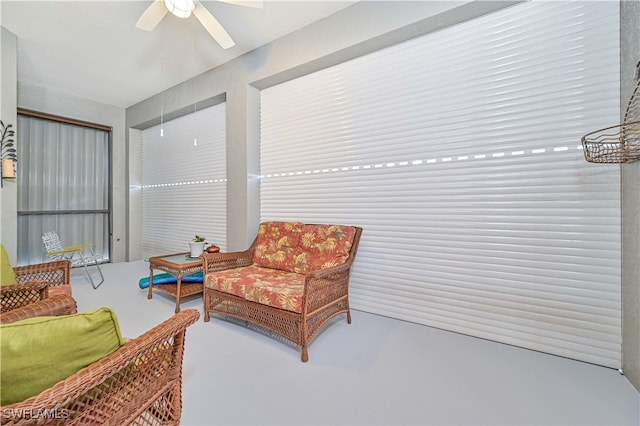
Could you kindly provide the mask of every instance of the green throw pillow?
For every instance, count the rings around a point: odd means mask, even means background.
[[[0,243],[0,286],[15,284],[17,282],[15,273],[11,264],[7,253],[3,245]]]
[[[0,406],[22,401],[49,388],[85,367],[117,350],[125,341],[122,336],[116,316],[108,307],[73,315],[36,317],[0,326]]]

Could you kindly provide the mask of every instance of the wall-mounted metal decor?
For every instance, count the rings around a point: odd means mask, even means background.
[[[586,134],[582,139],[582,143],[586,160],[593,163],[616,163],[620,164],[634,162],[640,160],[640,80],[639,78],[636,87],[629,101],[624,117],[623,123],[602,129]],[[638,65],[640,70],[640,62]]]

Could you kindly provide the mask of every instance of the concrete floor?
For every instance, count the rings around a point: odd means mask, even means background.
[[[334,319],[314,340],[309,348],[309,363],[301,363],[299,350],[286,342],[234,323],[215,318],[206,324],[201,319],[188,329],[183,370],[183,425],[539,425],[640,425],[640,393],[615,370],[354,310],[352,325],[347,324],[345,315]],[[109,305],[117,313],[123,334],[128,337],[136,337],[173,314],[175,303],[173,297],[155,292],[152,301],[138,286],[138,279],[148,275],[148,262],[139,262],[102,265],[106,281],[97,291],[92,288],[81,270],[72,270],[72,288],[80,311]],[[196,308],[202,314],[201,296],[193,296],[182,303],[182,309]]]

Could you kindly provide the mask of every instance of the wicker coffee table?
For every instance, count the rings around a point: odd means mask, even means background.
[[[155,289],[173,295],[176,299],[176,304],[175,313],[180,312],[180,302],[182,297],[203,292],[203,283],[182,283],[182,278],[194,274],[203,270],[203,263],[202,259],[189,257],[190,252],[185,252],[161,256],[149,257],[150,269],[150,277],[148,291],[148,299],[152,299],[153,285],[153,269],[162,270],[176,277],[178,281],[174,284],[170,283],[157,285]]]

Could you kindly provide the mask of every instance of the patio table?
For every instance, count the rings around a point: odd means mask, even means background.
[[[175,284],[171,283],[159,284],[155,286],[157,290],[173,295],[176,300],[175,314],[180,311],[180,303],[182,297],[204,292],[202,283],[182,283],[182,278],[203,271],[203,262],[201,258],[192,258],[188,252],[167,255],[151,257],[149,258],[150,268],[150,275],[148,291],[148,299],[152,299],[153,293],[153,273],[154,269],[161,270],[175,276],[177,280]]]

